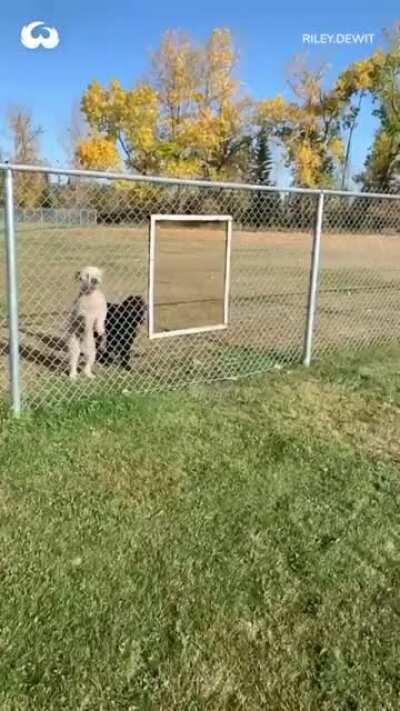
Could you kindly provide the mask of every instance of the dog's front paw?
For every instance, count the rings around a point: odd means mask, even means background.
[[[107,347],[107,341],[105,332],[102,333],[104,334],[98,334],[99,339],[97,345],[97,350],[100,352],[105,352]]]
[[[95,378],[95,376],[92,371],[91,368],[85,367],[83,373],[84,371],[84,375],[88,378],[91,379]]]

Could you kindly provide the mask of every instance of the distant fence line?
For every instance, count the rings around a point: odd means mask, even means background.
[[[16,222],[43,225],[65,225],[88,226],[96,224],[127,224],[140,226],[146,225],[150,213],[193,214],[194,206],[198,212],[216,214],[228,211],[241,229],[308,230],[310,222],[310,215],[314,210],[314,196],[320,192],[316,189],[286,189],[269,186],[176,180],[142,176],[129,176],[124,180],[105,179],[106,174],[100,173],[100,180],[92,171],[77,171],[78,175],[61,184],[53,179],[47,182],[45,196],[29,190],[29,185],[15,180],[14,192],[16,205],[15,212]],[[400,234],[400,195],[379,195],[366,193],[324,190],[326,197],[324,212],[324,231],[374,233],[382,231],[394,234]],[[4,225],[4,207],[0,207],[0,222]],[[154,183],[157,179],[157,190]]]
[[[52,225],[85,226],[97,224],[97,210],[92,208],[71,208],[55,207],[51,208],[43,207],[16,207],[14,212],[17,223],[25,223],[39,225]],[[5,209],[0,207],[0,223],[4,225],[5,221]]]

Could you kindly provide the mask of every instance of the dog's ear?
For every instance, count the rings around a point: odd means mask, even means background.
[[[79,269],[75,274],[75,280],[78,281],[80,280],[81,276],[81,272]]]

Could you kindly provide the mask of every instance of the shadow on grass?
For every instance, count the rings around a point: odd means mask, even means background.
[[[135,359],[135,366],[128,374],[116,365],[106,366],[97,366],[97,376],[92,382],[81,376],[74,383],[68,379],[65,369],[65,362],[59,358],[55,363],[53,357],[48,357],[34,349],[24,351],[24,357],[37,363],[40,356],[40,362],[48,368],[47,374],[41,375],[25,394],[25,407],[53,409],[59,405],[72,405],[75,401],[83,402],[96,401],[111,402],[134,395],[172,390],[181,390],[192,386],[209,384],[220,381],[234,381],[253,375],[260,375],[276,368],[293,367],[301,363],[301,351],[278,349],[266,349],[229,345],[211,351],[203,356],[203,360],[187,356],[164,362],[161,367],[154,363],[146,361],[146,354]]]

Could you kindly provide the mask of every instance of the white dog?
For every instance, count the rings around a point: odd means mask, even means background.
[[[79,295],[74,303],[70,319],[68,344],[70,369],[69,374],[72,379],[76,379],[80,354],[82,353],[85,359],[84,372],[87,377],[93,378],[92,367],[96,358],[95,333],[105,339],[105,322],[107,310],[107,304],[106,299],[100,288],[102,280],[102,272],[98,267],[88,266],[77,272],[76,278],[80,283]]]

